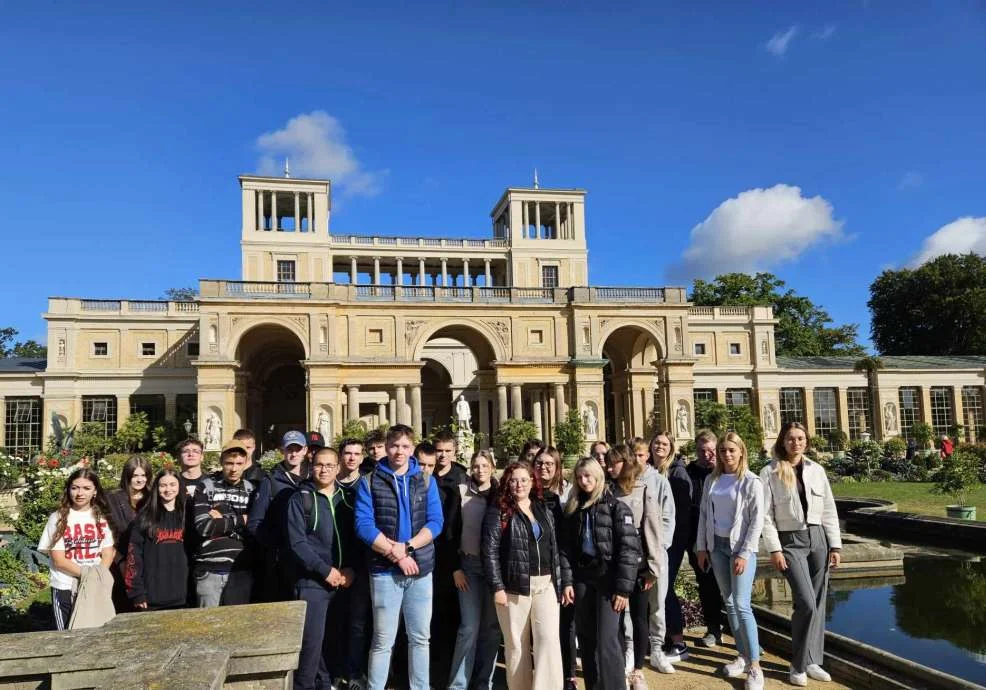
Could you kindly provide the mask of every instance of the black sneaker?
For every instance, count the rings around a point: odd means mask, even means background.
[[[578,690],[577,683],[575,679],[566,679],[564,683],[564,690]]]
[[[665,649],[665,656],[668,661],[672,663],[677,663],[688,658],[689,654],[687,646],[683,643],[670,643]]]

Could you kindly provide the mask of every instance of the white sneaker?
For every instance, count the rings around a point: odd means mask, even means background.
[[[651,651],[650,660],[651,668],[661,673],[667,674],[671,674],[675,673],[675,669],[662,652],[659,648]]]
[[[831,682],[832,679],[830,674],[823,669],[820,665],[814,664],[809,664],[806,669],[807,676],[814,680],[822,682]]]
[[[796,672],[792,669],[789,674],[789,681],[791,685],[801,687],[806,687],[808,678],[807,673],[803,672],[799,673]]]
[[[723,672],[726,677],[733,678],[741,676],[746,670],[748,663],[746,659],[742,656],[738,656],[733,661],[726,664],[722,667]]]
[[[751,667],[748,672],[745,684],[745,690],[763,690],[764,686],[764,678],[762,670],[758,667]]]

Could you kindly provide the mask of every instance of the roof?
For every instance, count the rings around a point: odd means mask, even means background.
[[[916,356],[880,356],[884,370],[902,369],[907,370],[932,369],[986,369],[986,356],[961,355],[949,356]],[[812,369],[828,369],[853,370],[855,364],[862,358],[854,356],[833,356],[793,357],[777,356],[777,363],[780,368],[805,370]]]
[[[20,373],[25,374],[44,371],[47,363],[46,359],[42,359],[30,357],[12,357],[8,358],[0,358],[0,373]]]

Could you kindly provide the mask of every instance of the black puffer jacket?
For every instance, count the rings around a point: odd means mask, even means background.
[[[514,513],[505,529],[501,530],[499,505],[492,501],[484,519],[481,555],[485,575],[494,592],[501,590],[520,595],[530,595],[530,579],[532,570],[528,518],[519,511]],[[541,501],[531,500],[531,506],[534,516],[544,529],[544,535],[550,539],[549,545],[552,561],[552,580],[559,600],[563,588],[572,584],[571,571],[559,552],[553,515]]]
[[[604,578],[608,580],[612,593],[627,596],[634,590],[643,552],[630,508],[620,500],[607,488],[597,502],[587,508],[581,508],[565,515],[562,550],[566,562],[572,565],[573,570],[578,570],[577,564],[585,560],[582,553],[582,539],[587,513],[598,560],[605,564]]]

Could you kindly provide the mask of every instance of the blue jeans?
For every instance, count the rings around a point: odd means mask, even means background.
[[[714,548],[710,555],[713,569],[723,600],[729,624],[735,640],[738,653],[749,662],[759,661],[760,649],[757,626],[752,610],[751,602],[752,586],[756,571],[756,560],[754,555],[747,562],[744,571],[740,576],[733,573],[733,557],[728,538],[715,536]]]
[[[390,665],[391,653],[396,637],[399,620],[402,614],[408,641],[409,681],[410,690],[429,690],[429,644],[432,609],[432,575],[407,576],[389,572],[371,574],[370,583],[374,630],[368,665],[368,682],[370,690],[385,690]]]
[[[466,574],[469,591],[458,591],[460,611],[460,624],[456,637],[448,688],[452,690],[490,690],[500,639],[500,632],[491,589],[484,575],[479,556],[463,555],[461,561],[462,570]]]

